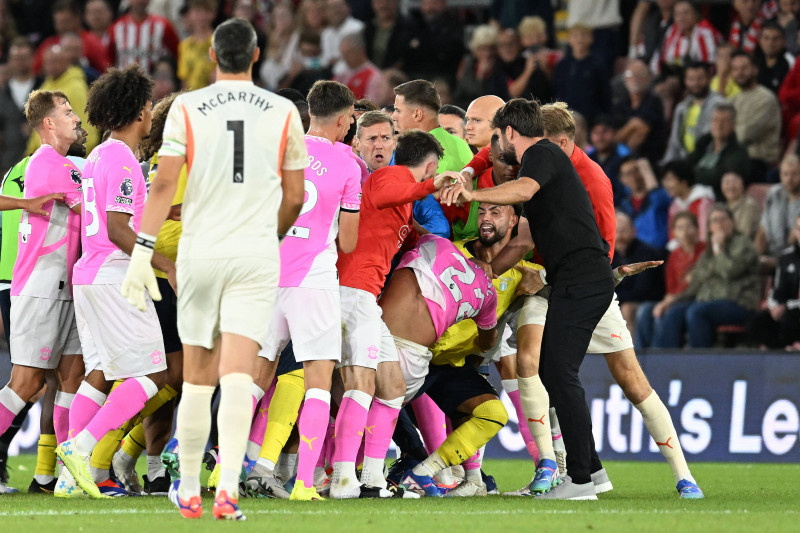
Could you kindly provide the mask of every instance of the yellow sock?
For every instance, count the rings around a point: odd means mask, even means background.
[[[130,421],[120,428],[109,432],[99,441],[92,454],[91,464],[94,468],[106,470],[110,468],[112,462],[113,456],[119,448],[120,443],[125,435],[129,432],[134,425],[140,424],[143,419],[149,416],[167,402],[176,396],[176,391],[168,385],[166,385],[146,403],[141,412]],[[117,381],[114,386],[116,387],[122,381]]]
[[[37,451],[37,459],[35,475],[51,476],[55,476],[56,456],[55,452],[56,444],[56,435],[43,434],[39,436]]]
[[[140,422],[126,435],[122,442],[122,449],[129,457],[136,459],[139,457],[146,447],[145,432],[144,434],[143,424]]]
[[[476,407],[470,419],[458,427],[449,435],[436,452],[445,462],[447,466],[457,465],[462,463],[473,455],[499,432],[507,424],[508,414],[505,407],[499,399],[495,399],[483,403]]]
[[[297,420],[299,409],[305,394],[304,371],[300,369],[279,376],[275,391],[268,408],[268,421],[261,451],[259,456],[276,464],[282,449],[288,439]]]

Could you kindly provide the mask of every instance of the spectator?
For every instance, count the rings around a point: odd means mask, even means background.
[[[740,51],[733,54],[732,61],[732,77],[741,88],[741,92],[730,100],[736,109],[736,130],[737,138],[747,150],[753,166],[754,178],[758,181],[762,181],[770,165],[778,161],[780,154],[781,113],[780,106],[776,97],[769,89],[757,83],[758,70],[750,56]]]
[[[667,164],[664,169],[662,185],[672,199],[669,210],[669,222],[673,219],[676,214],[685,211],[690,211],[696,216],[699,223],[700,240],[705,240],[708,231],[704,222],[708,220],[708,213],[714,205],[715,199],[713,189],[708,186],[695,183],[691,165],[683,160],[677,160]],[[677,243],[671,242],[668,248],[672,249]]]
[[[188,10],[187,15],[191,32],[190,36],[181,41],[179,45],[177,77],[182,81],[183,89],[190,90],[200,89],[212,83],[215,67],[209,56],[209,49],[212,43],[213,25],[217,8],[216,0],[188,0],[186,5]]]
[[[624,145],[616,142],[615,138],[616,134],[614,123],[610,115],[603,114],[597,117],[590,132],[591,145],[586,152],[591,159],[600,165],[604,172],[610,179],[614,196],[614,203],[617,207],[628,197],[628,191],[620,180],[620,166],[624,159],[630,154],[630,150]]]
[[[492,0],[489,10],[489,15],[491,23],[500,28],[506,29],[515,28],[519,21],[528,17],[537,16],[549,20],[552,26],[554,15],[554,11],[551,2],[532,2],[528,0]],[[544,39],[547,40],[547,34]]]
[[[705,63],[688,63],[684,71],[684,81],[687,97],[679,103],[674,111],[670,135],[665,156],[663,162],[668,162],[686,158],[690,153],[695,151],[696,141],[702,136],[710,133],[712,114],[716,106],[721,103],[726,102],[725,98],[711,91],[709,65]]]
[[[649,1],[640,1],[636,9],[644,9],[644,16],[640,31],[636,32],[634,27],[635,23],[631,20],[631,37],[629,57],[634,58],[640,58],[649,64],[652,59],[661,49],[662,43],[667,32],[673,23],[673,10],[676,0],[656,0],[655,2]],[[632,17],[636,19],[636,13]]]
[[[761,213],[758,205],[754,199],[745,192],[745,179],[741,174],[733,170],[727,172],[723,175],[721,184],[722,194],[725,199],[727,207],[730,209],[733,216],[736,229],[739,233],[749,238],[754,239],[759,227]]]
[[[109,30],[113,22],[114,13],[107,1],[108,0],[90,0],[85,4],[84,15],[84,21],[89,30],[102,44],[108,55],[108,52],[111,41]]]
[[[374,101],[379,101],[382,96],[382,89],[383,83],[381,71],[368,59],[363,35],[359,32],[347,35],[342,38],[340,44],[340,51],[341,59],[344,64],[344,69],[334,77],[335,80],[348,86],[353,93],[356,99],[365,98]]]
[[[266,55],[265,51],[267,47],[267,35],[265,32],[266,24],[265,17],[266,13],[260,12],[257,6],[253,5],[253,0],[233,0],[233,5],[230,11],[230,17],[241,18],[250,22],[256,33],[256,37],[257,45],[261,52],[258,58],[252,67],[254,82],[260,86],[264,84],[260,78],[261,69]],[[296,50],[296,41],[293,48]]]
[[[18,36],[11,44],[8,51],[8,80],[0,90],[0,121],[1,131],[0,171],[3,175],[25,155],[25,149],[28,138],[32,133],[24,115],[24,106],[29,94],[40,86],[43,78],[33,75],[33,61],[34,53],[33,46],[27,38]]]
[[[5,42],[10,43],[16,35],[26,36],[32,43],[39,42],[45,37],[53,34],[52,14],[53,0],[35,0],[15,1],[3,0],[0,4],[0,10],[5,17],[0,31],[4,34]]]
[[[290,3],[281,3],[274,7],[271,15],[266,48],[262,53],[265,57],[260,70],[260,78],[265,87],[270,90],[274,90],[279,86],[281,81],[291,69],[294,63],[300,61],[299,44],[299,31],[296,27],[294,13]]]
[[[784,32],[784,36],[789,52],[796,55],[800,52],[800,43],[798,43],[798,12],[800,9],[800,0],[780,0],[778,3],[778,13],[775,20]]]
[[[620,0],[593,0],[567,3],[567,17],[566,26],[570,28],[579,24],[587,24],[593,31],[594,38],[592,48],[593,54],[608,72],[613,71],[621,46],[619,28],[623,21],[620,11]]]
[[[693,213],[686,211],[676,215],[673,219],[670,228],[678,245],[669,255],[666,261],[665,272],[666,293],[663,299],[657,302],[652,301],[641,304],[636,314],[636,323],[635,348],[648,348],[652,346],[655,331],[663,327],[661,323],[665,310],[675,302],[678,295],[688,287],[691,271],[705,249],[707,245],[699,239],[698,222]]]
[[[773,285],[767,300],[767,309],[759,311],[752,322],[750,329],[750,337],[756,345],[773,349],[782,349],[800,351],[800,215],[795,219],[792,229],[794,243],[784,249],[778,260]]]
[[[785,156],[780,166],[780,183],[773,186],[767,194],[759,228],[756,238],[756,245],[759,252],[762,256],[761,261],[767,268],[774,268],[777,258],[786,246],[793,244],[793,238],[791,230],[794,221],[800,213],[800,159],[794,152]]]
[[[69,33],[79,34],[84,44],[84,52],[89,63],[93,68],[102,73],[109,65],[108,55],[100,40],[92,33],[82,29],[81,10],[77,3],[72,0],[55,0],[52,9],[53,24],[56,34],[44,40],[37,49],[34,61],[34,72],[39,73],[42,69],[45,51],[50,50],[52,46],[60,43],[61,34]]]
[[[451,134],[466,140],[466,112],[460,107],[453,105],[443,105],[439,111],[438,119],[441,127]]]
[[[639,60],[631,60],[624,74],[625,92],[621,101],[616,104],[612,111],[618,127],[616,141],[628,146],[634,153],[647,158],[653,163],[662,158],[667,137],[663,108],[660,98],[650,89],[651,76],[646,64]]]
[[[735,50],[732,44],[722,43],[717,50],[717,57],[715,61],[715,74],[711,82],[711,90],[729,99],[739,93],[741,89],[731,76],[731,61],[732,55]]]
[[[293,65],[291,69],[281,82],[281,88],[293,88],[306,95],[315,81],[325,79],[330,79],[332,75],[330,68],[323,66],[320,35],[312,30],[304,30],[300,35],[298,40],[300,57]]]
[[[322,31],[321,36],[322,58],[323,65],[331,68],[335,76],[345,71],[345,64],[340,59],[340,48],[341,40],[347,35],[360,32],[364,29],[364,23],[352,17],[350,9],[345,0],[325,0],[325,12],[327,25]]]
[[[325,27],[325,4],[324,0],[303,0],[297,12],[297,29],[301,32],[308,30],[321,34]]]
[[[458,106],[466,107],[472,101],[478,97],[491,94],[503,97],[507,92],[504,79],[496,68],[498,62],[497,57],[497,46],[498,34],[496,29],[490,25],[482,25],[475,28],[469,43],[470,53],[464,57],[459,67],[453,100]]]
[[[665,190],[659,186],[649,161],[645,158],[637,159],[631,156],[622,161],[620,168],[620,180],[630,191],[630,196],[621,203],[620,209],[632,217],[638,238],[655,249],[662,249],[666,246],[668,239],[668,215],[671,199]]]
[[[617,286],[616,292],[620,305],[621,310],[632,336],[635,336],[636,314],[641,303],[652,301],[659,301],[664,295],[664,277],[661,269],[649,269]],[[623,211],[617,210],[616,215],[616,238],[612,263],[612,268],[622,265],[662,259],[662,252],[651,247],[636,237],[636,230],[630,216]]]
[[[110,62],[119,68],[123,68],[133,63],[138,63],[146,73],[150,73],[156,61],[165,55],[170,55],[177,58],[179,41],[178,36],[171,22],[163,17],[148,13],[149,0],[129,0],[130,11],[115,21],[110,28]]]
[[[603,66],[599,59],[590,52],[593,40],[591,27],[582,24],[578,24],[569,29],[569,51],[561,61],[556,65],[553,78],[553,86],[555,98],[560,101],[564,101],[591,121],[600,113],[609,109],[609,79]],[[592,86],[592,90],[585,89]]]
[[[749,178],[750,174],[750,162],[746,149],[738,142],[735,131],[736,111],[732,104],[724,102],[715,107],[711,117],[710,132],[698,139],[694,151],[690,153],[688,158],[694,169],[696,182],[713,187],[716,199],[721,199],[721,184],[723,173],[734,170]]]
[[[176,64],[172,57],[165,56],[155,64],[152,76],[154,83],[152,98],[154,105],[163,98],[179,89],[179,81],[176,74]]]
[[[744,325],[755,313],[760,301],[761,285],[756,249],[750,239],[736,232],[732,216],[726,206],[718,205],[712,209],[708,222],[709,231],[706,248],[692,271],[688,287],[674,298],[672,303],[666,307],[663,317],[654,334],[653,346],[661,348],[679,348],[683,342],[684,332],[688,333],[688,345],[693,348],[711,348],[714,344],[716,328],[722,325]]]
[[[92,67],[84,57],[83,48],[83,43],[78,34],[66,33],[61,36],[60,45],[67,56],[71,65],[78,66],[83,72],[88,85],[91,85],[101,74]]]
[[[442,77],[452,84],[455,80],[456,71],[464,54],[463,40],[461,36],[465,33],[459,17],[448,11],[446,0],[421,0],[420,11],[412,11],[411,18],[413,36],[408,53],[407,61],[405,69],[411,78],[433,79]]]
[[[776,22],[767,22],[761,31],[758,41],[759,45],[753,55],[755,64],[758,70],[758,83],[770,89],[777,95],[781,85],[796,60],[786,49],[784,33],[781,27]]]
[[[734,15],[729,34],[728,42],[744,52],[751,54],[757,49],[758,38],[765,21],[774,17],[777,13],[777,2],[763,2],[759,0],[733,0]]]
[[[654,71],[659,72],[663,69],[683,66],[689,61],[708,63],[713,63],[715,59],[717,46],[721,40],[721,36],[713,26],[706,20],[701,18],[700,14],[691,2],[685,0],[681,0],[674,4],[673,13],[674,21],[665,34],[657,60],[652,65]]]
[[[796,134],[800,125],[800,62],[796,61],[783,81],[778,92],[778,96],[782,110],[783,131],[789,134]]]
[[[405,68],[405,53],[409,48],[412,37],[412,32],[410,21],[404,16],[400,14],[397,0],[373,0],[372,5],[375,15],[374,19],[366,22],[364,30],[364,35],[370,60],[381,69],[392,68]]]
[[[83,72],[79,67],[70,64],[69,58],[60,45],[53,45],[44,53],[43,68],[44,80],[40,87],[41,90],[62,91],[67,97],[75,114],[81,119],[83,128],[87,131],[87,138],[86,149],[88,154],[99,142],[99,132],[88,122],[85,110],[88,93],[88,86]],[[33,132],[29,139],[25,154],[31,154],[40,146],[41,142],[37,133]]]
[[[552,100],[552,91],[550,87],[550,81],[545,70],[540,64],[537,54],[529,50],[523,52],[518,35],[513,29],[507,29],[502,31],[498,38],[497,48],[498,60],[498,66],[507,87],[506,96],[512,98],[520,97],[545,102]]]
[[[526,17],[521,20],[517,29],[521,46],[526,53],[536,56],[539,67],[543,69],[544,73],[550,76],[558,62],[564,56],[560,50],[548,48],[548,24],[540,17],[532,16],[534,17]]]

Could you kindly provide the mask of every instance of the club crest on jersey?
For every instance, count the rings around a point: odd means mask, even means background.
[[[82,181],[82,177],[79,171],[75,169],[71,169],[70,172],[71,180],[75,183],[79,185],[81,185]]]
[[[45,347],[40,349],[40,359],[43,361],[47,361],[50,359],[52,351],[50,347]]]
[[[126,177],[120,186],[120,190],[121,194],[127,197],[131,196],[133,192],[133,187],[131,179],[128,177]]]

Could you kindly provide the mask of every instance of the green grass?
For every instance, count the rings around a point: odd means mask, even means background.
[[[800,464],[693,464],[693,472],[707,496],[703,501],[679,500],[668,466],[660,462],[607,462],[605,466],[615,488],[595,502],[538,501],[530,498],[492,497],[455,500],[443,499],[300,502],[254,499],[241,500],[241,506],[248,517],[248,522],[216,524],[210,516],[211,500],[206,500],[206,515],[198,521],[183,520],[165,498],[129,498],[110,500],[71,499],[66,500],[23,494],[0,496],[0,532],[41,532],[104,531],[145,533],[219,530],[321,533],[334,531],[382,533],[397,532],[496,532],[545,531],[685,532],[689,531],[726,532],[765,529],[771,531],[800,531]],[[531,478],[531,465],[523,460],[486,460],[484,470],[496,476],[502,491],[516,490]],[[19,487],[27,486],[35,465],[34,456],[11,458],[11,481]]]

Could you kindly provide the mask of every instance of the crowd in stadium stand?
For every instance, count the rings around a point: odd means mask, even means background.
[[[638,348],[706,348],[723,344],[800,351],[800,97],[800,33],[800,0],[747,0],[690,2],[682,0],[502,0],[449,3],[445,0],[0,0],[0,167],[3,173],[39,145],[38,136],[30,131],[21,107],[35,88],[63,90],[78,114],[83,115],[89,86],[109,66],[123,67],[137,61],[155,81],[154,102],[177,90],[199,89],[213,82],[214,67],[207,54],[214,27],[231,16],[249,19],[257,29],[261,56],[253,72],[256,83],[270,90],[295,89],[304,96],[316,80],[333,79],[348,85],[365,110],[393,105],[395,85],[418,78],[434,81],[447,112],[465,124],[464,109],[481,95],[567,102],[577,121],[576,143],[603,168],[613,186],[617,218],[615,265],[665,258],[665,266],[624,282],[617,293]],[[102,138],[82,115],[91,150]],[[447,130],[464,137],[464,126]]]

